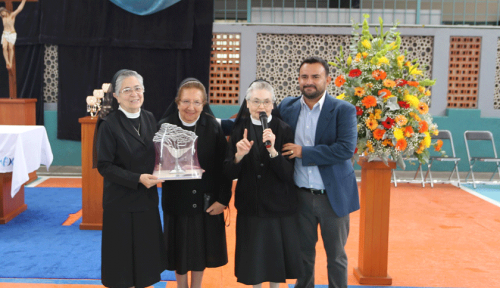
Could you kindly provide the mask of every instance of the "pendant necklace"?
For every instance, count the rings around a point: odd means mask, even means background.
[[[140,122],[138,128],[136,128],[133,124],[132,126],[139,136],[140,136],[140,124],[141,126]]]

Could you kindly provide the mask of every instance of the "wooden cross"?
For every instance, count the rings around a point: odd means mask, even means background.
[[[14,99],[18,98],[17,97],[17,89],[16,72],[15,51],[14,54],[11,69],[8,69],[9,79],[9,98]],[[20,2],[23,0],[0,0],[0,2],[4,2],[5,4],[5,8],[11,12],[14,10],[13,7],[13,2]],[[38,2],[38,0],[26,0],[26,2]]]

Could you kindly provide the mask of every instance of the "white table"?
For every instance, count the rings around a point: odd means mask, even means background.
[[[28,125],[0,125],[0,173],[5,173],[12,172],[11,197],[13,198],[25,182],[30,179],[28,174],[36,170],[43,164],[49,168],[53,160],[53,156],[47,134],[44,126]]]

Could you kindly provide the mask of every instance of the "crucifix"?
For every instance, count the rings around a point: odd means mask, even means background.
[[[0,2],[5,2],[5,8],[0,6],[0,17],[3,23],[3,32],[1,38],[2,50],[9,76],[9,98],[13,99],[17,98],[16,74],[15,57],[15,43],[17,36],[14,28],[15,18],[21,11],[24,7],[26,1],[32,2],[36,2],[39,0],[0,0]],[[13,11],[13,2],[21,2],[17,9]]]

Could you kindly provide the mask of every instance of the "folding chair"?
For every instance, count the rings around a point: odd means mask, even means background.
[[[490,131],[465,131],[464,136],[468,158],[470,168],[468,173],[465,179],[466,182],[470,174],[472,175],[473,187],[476,188],[476,186],[473,168],[477,162],[494,163],[496,162],[497,166],[496,167],[500,177],[500,158],[498,158],[495,146],[493,135]],[[470,150],[469,148],[468,141],[490,141],[492,145],[494,157],[477,157],[471,156]],[[494,171],[489,181],[491,181],[495,175],[496,171]]]
[[[457,177],[458,186],[461,187],[459,174],[458,167],[458,163],[462,158],[456,157],[453,140],[451,132],[447,130],[439,130],[439,134],[437,136],[433,135],[431,139],[438,140],[448,140],[450,144],[451,148],[451,157],[434,156],[430,156],[428,166],[427,172],[425,176],[425,181],[429,175],[431,187],[433,187],[433,182],[431,168],[434,161],[447,162],[454,162],[454,166],[452,171],[448,179],[451,183],[451,178],[456,171]]]
[[[405,158],[402,160],[406,161],[410,161],[410,162],[414,161],[418,162],[419,165],[414,176],[414,180],[416,180],[418,174],[420,171],[421,181],[422,187],[425,187],[425,182],[423,173],[422,166],[417,157],[409,157],[409,158]],[[398,182],[395,171],[397,169],[394,169],[392,170],[393,182],[396,188],[397,186],[397,182]]]

